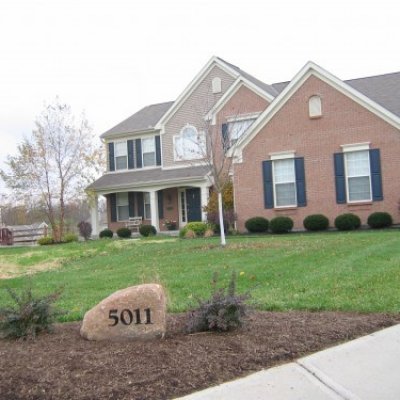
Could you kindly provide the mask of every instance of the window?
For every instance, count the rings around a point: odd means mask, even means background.
[[[214,77],[212,81],[212,93],[215,94],[220,93],[222,90],[221,82],[221,78],[217,77]]]
[[[264,204],[265,208],[270,209],[276,207],[307,207],[306,184],[304,157],[295,157],[295,151],[286,151],[277,153],[270,153],[271,160],[264,160],[262,164],[263,172],[264,194]]]
[[[128,142],[125,141],[121,142],[115,142],[115,166],[117,170],[126,169],[127,169],[127,143]]]
[[[151,219],[151,212],[150,197],[150,193],[148,192],[144,192],[144,218],[147,219]]]
[[[198,133],[196,128],[190,125],[186,125],[181,131],[179,135],[174,137],[175,156],[175,160],[194,160],[203,158],[205,154],[206,150],[206,144],[204,132]]]
[[[228,124],[228,138],[225,140],[229,140],[229,147],[230,147],[235,144],[238,140],[248,129],[253,123],[255,121],[255,117],[251,119],[239,120],[238,121],[230,122]]]
[[[347,196],[348,202],[368,201],[372,201],[371,192],[371,180],[369,151],[365,150],[364,151],[346,152],[345,155],[345,164],[347,187]]]
[[[297,204],[296,191],[296,179],[294,159],[283,159],[281,160],[274,160],[273,163],[274,199],[275,207],[296,206]]]
[[[321,100],[320,96],[319,96],[316,95],[309,98],[309,117],[312,118],[317,118],[322,116],[322,107]]]
[[[129,219],[129,206],[128,193],[117,193],[116,199],[117,209],[117,220],[120,221],[125,221]]]
[[[156,157],[155,138],[151,137],[149,138],[142,139],[142,151],[143,163],[143,167],[153,166],[156,165]]]

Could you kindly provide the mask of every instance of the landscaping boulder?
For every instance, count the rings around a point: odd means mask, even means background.
[[[83,337],[89,340],[116,340],[149,339],[163,337],[166,330],[166,298],[164,290],[162,286],[158,284],[144,284],[117,291],[105,299],[85,314],[80,332]]]

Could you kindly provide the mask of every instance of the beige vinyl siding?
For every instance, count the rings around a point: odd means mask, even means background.
[[[195,126],[199,131],[203,130],[205,126],[205,122],[203,117],[223,95],[232,84],[235,79],[217,66],[214,66],[209,73],[194,91],[184,102],[167,123],[165,127],[165,132],[162,136],[163,167],[179,166],[186,162],[174,162],[173,137],[179,134],[182,128],[187,124]],[[212,80],[216,77],[220,77],[222,85],[222,92],[215,94],[212,93]]]

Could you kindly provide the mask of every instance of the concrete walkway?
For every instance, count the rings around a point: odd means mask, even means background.
[[[230,382],[181,398],[183,400],[277,400],[400,400],[400,325],[395,326],[300,359],[295,362],[259,372],[244,378]]]

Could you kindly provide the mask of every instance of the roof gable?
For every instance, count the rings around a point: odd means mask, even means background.
[[[232,77],[236,79],[240,77],[250,87],[254,90],[256,89],[271,101],[277,94],[276,90],[271,86],[266,84],[234,65],[229,63],[218,57],[213,56],[209,61],[188,85],[171,107],[160,120],[156,126],[157,129],[161,129],[164,124],[168,121],[181,106],[184,101],[189,97],[200,84],[214,66],[217,66]]]
[[[236,150],[239,154],[244,148],[284,105],[287,101],[302,85],[311,75],[315,76],[323,81],[365,108],[381,118],[398,129],[400,129],[400,118],[392,112],[357,90],[351,85],[339,79],[313,62],[308,62],[293,79],[291,82],[286,85],[282,84],[280,93],[271,104],[259,117],[250,128],[246,135],[239,141]],[[240,153],[237,159],[241,159]]]

